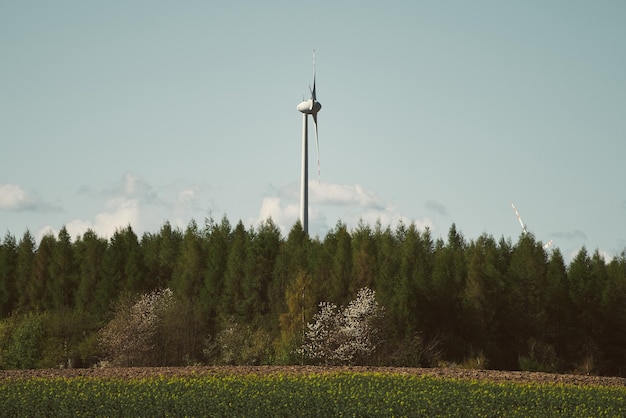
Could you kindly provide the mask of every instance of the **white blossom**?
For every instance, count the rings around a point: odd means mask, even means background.
[[[118,306],[115,318],[100,331],[100,343],[105,352],[110,358],[111,365],[131,365],[144,354],[153,348],[153,338],[157,330],[158,322],[161,314],[173,306],[174,301],[172,291],[168,288],[163,290],[158,290],[142,295],[129,307]]]
[[[332,303],[322,301],[319,305],[320,311],[313,316],[312,322],[308,323],[300,353],[311,359],[322,360],[327,363],[350,363],[358,357],[366,357],[372,354],[378,346],[379,332],[376,322],[384,316],[384,309],[380,307],[375,297],[375,291],[368,288],[363,288],[357,293],[357,298],[349,303],[347,307],[339,309]]]

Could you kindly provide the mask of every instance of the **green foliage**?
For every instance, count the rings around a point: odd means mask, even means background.
[[[136,379],[78,378],[34,379],[26,380],[20,379],[0,381],[0,402],[5,416],[204,416],[241,417],[293,416],[304,417],[337,416],[407,416],[422,417],[445,416],[498,416],[507,417],[552,416],[584,417],[593,416],[624,416],[626,412],[626,389],[622,387],[583,387],[567,385],[546,385],[464,380],[394,374],[364,373],[315,373],[306,375],[271,374],[267,375],[206,375],[186,377],[160,377]]]
[[[7,233],[0,247],[0,318],[6,317],[12,312],[15,307],[17,297],[15,285],[16,277],[17,247],[15,237]]]
[[[528,343],[528,355],[524,356],[520,356],[520,369],[524,371],[539,372],[550,372],[555,373],[560,371],[560,367],[559,360],[556,354],[554,347],[546,343],[532,339]]]
[[[205,354],[210,358],[217,354],[217,364],[228,365],[259,365],[267,362],[271,345],[271,341],[268,334],[262,330],[254,331],[250,326],[237,323],[232,317],[225,324],[222,330],[217,336],[215,343],[208,345],[205,350]]]
[[[30,313],[23,316],[14,323],[14,328],[9,331],[10,336],[6,342],[6,347],[2,351],[2,368],[9,369],[25,369],[36,368],[42,353],[44,337],[44,325],[48,315],[41,313]]]
[[[153,333],[151,350],[141,352],[141,364],[178,365],[202,362],[225,362],[216,349],[207,357],[204,350],[235,322],[241,328],[244,342],[229,362],[292,364],[303,360],[294,350],[301,345],[303,325],[312,320],[320,300],[344,306],[359,288],[368,287],[376,292],[378,303],[385,308],[384,349],[367,361],[378,364],[433,365],[442,360],[459,364],[481,356],[492,368],[569,371],[604,374],[625,374],[626,333],[615,331],[626,329],[626,254],[607,261],[598,253],[582,249],[568,266],[557,248],[547,250],[530,234],[522,234],[516,243],[486,235],[467,241],[453,223],[446,237],[434,240],[429,230],[400,223],[394,230],[377,223],[372,227],[362,222],[353,231],[340,221],[323,239],[308,237],[297,222],[284,238],[271,219],[248,229],[240,221],[233,227],[225,216],[219,223],[208,218],[202,228],[192,221],[183,232],[167,223],[156,233],[145,233],[140,242],[130,226],[118,230],[108,241],[89,230],[72,242],[64,227],[57,236],[46,234],[38,245],[28,230],[18,242],[8,232],[0,246],[0,318],[4,319],[0,345],[4,360],[18,324],[29,314],[48,314],[33,362],[18,361],[15,352],[9,356],[13,366],[48,367],[61,365],[90,366],[99,361],[103,355],[93,336],[116,316],[116,305],[169,286],[177,303],[161,317]],[[534,351],[528,344],[535,340]]]

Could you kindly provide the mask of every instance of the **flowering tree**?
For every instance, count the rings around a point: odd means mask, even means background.
[[[357,298],[341,309],[329,302],[323,302],[319,304],[320,309],[313,317],[312,322],[308,323],[303,343],[298,352],[311,359],[323,361],[328,364],[351,363],[366,358],[375,351],[380,340],[378,325],[380,321],[384,316],[384,308],[380,306],[376,300],[374,291],[366,287],[358,291]]]
[[[173,306],[174,302],[172,291],[168,288],[163,290],[156,290],[150,293],[141,295],[134,303],[130,304],[119,303],[117,308],[115,318],[100,331],[100,344],[112,365],[127,366],[137,365],[154,346],[154,339],[160,319],[165,312]]]

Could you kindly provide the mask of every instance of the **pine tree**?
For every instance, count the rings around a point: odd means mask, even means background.
[[[202,237],[196,223],[192,220],[185,231],[178,260],[173,275],[172,290],[177,300],[180,314],[187,319],[188,324],[187,328],[176,330],[181,334],[177,337],[181,343],[181,350],[191,359],[200,359],[202,355],[202,345],[208,333],[208,323],[202,315],[203,311],[199,298],[205,274],[207,257]]]
[[[219,224],[212,219],[207,219],[205,228],[206,256],[207,254],[206,265],[202,285],[200,291],[200,308],[206,321],[210,333],[213,335],[217,332],[217,317],[220,311],[221,298],[223,293],[224,282],[224,278],[227,267],[229,249],[232,232],[231,226],[227,218],[224,216]]]
[[[28,291],[32,277],[33,271],[35,248],[36,247],[34,239],[28,230],[27,230],[19,242],[17,247],[16,274],[15,278],[17,298],[17,310],[21,312],[25,312],[31,309]]]
[[[499,253],[498,246],[492,236],[482,235],[474,242],[470,243],[467,249],[468,271],[464,289],[462,293],[463,313],[462,317],[465,336],[475,354],[482,353],[492,366],[497,367],[502,363],[500,348],[496,343],[504,325],[501,321],[501,317],[505,303],[502,297],[504,293],[504,275],[498,266]]]
[[[448,355],[455,361],[461,361],[468,353],[469,348],[463,337],[464,331],[461,325],[462,321],[462,303],[461,292],[465,285],[467,264],[465,258],[465,242],[461,233],[457,231],[456,225],[452,224],[448,234],[448,243],[444,246],[440,243],[436,245],[434,256],[434,263],[429,295],[429,305],[432,309],[432,318],[426,326],[425,338],[430,339],[439,337],[443,345],[448,347]]]
[[[77,281],[77,269],[73,252],[73,246],[67,229],[63,226],[59,232],[57,240],[54,245],[50,267],[50,279],[48,283],[47,289],[50,296],[53,308],[73,308],[75,299],[75,292]]]
[[[169,222],[165,222],[158,234],[152,234],[146,233],[142,236],[141,243],[141,248],[143,256],[145,272],[144,274],[147,279],[147,287],[150,289],[165,288],[169,286],[171,281],[174,268],[178,258],[182,241],[182,234],[180,230],[172,228]]]
[[[374,284],[378,262],[377,258],[378,252],[373,234],[371,228],[361,220],[352,234],[353,272],[354,279],[351,287],[349,291],[352,295],[360,288],[366,287],[371,288]]]
[[[103,269],[103,263],[108,244],[106,239],[98,237],[94,231],[89,229],[78,239],[74,245],[74,250],[78,271],[78,286],[75,295],[75,305],[79,312],[90,312],[96,314],[102,314],[108,306],[108,301],[97,301],[97,288],[103,284],[100,283],[104,280]]]
[[[246,272],[242,290],[243,290],[243,299],[244,309],[255,322],[262,320],[269,312],[269,288],[272,281],[277,258],[280,246],[281,236],[280,231],[271,219],[261,223],[255,234],[249,234],[252,241],[248,243],[249,247],[248,260],[246,264]]]
[[[27,290],[28,302],[30,309],[39,311],[54,308],[54,298],[51,291],[52,285],[51,269],[55,248],[57,243],[56,239],[52,233],[47,233],[42,238],[38,248],[35,253],[33,271]]]
[[[285,242],[281,245],[279,253],[277,256],[274,278],[270,285],[269,298],[270,306],[275,317],[287,311],[287,307],[284,299],[286,290],[291,282],[295,280],[302,273],[308,274],[309,270],[309,260],[310,242],[308,236],[304,233],[301,223],[298,221],[292,228]],[[318,282],[314,280],[317,286]]]
[[[15,284],[16,280],[17,243],[14,236],[7,232],[0,247],[0,318],[7,317],[15,308],[17,297]]]
[[[249,242],[248,233],[240,220],[236,226],[234,231],[229,249],[227,267],[224,278],[224,288],[221,300],[222,304],[220,310],[222,320],[227,321],[230,317],[234,317],[236,323],[246,322],[250,320],[250,311],[251,307],[244,302],[244,282],[249,279],[246,276],[247,270],[246,265],[249,259],[248,242]],[[254,287],[258,287],[256,283],[248,283],[251,293]]]
[[[329,300],[339,303],[344,303],[348,301],[350,290],[354,283],[352,268],[353,263],[352,246],[352,238],[345,224],[338,222],[333,232],[329,233],[324,244],[328,243],[327,251],[332,255],[332,261],[328,296]]]

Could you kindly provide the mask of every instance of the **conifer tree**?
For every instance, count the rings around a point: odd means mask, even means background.
[[[240,220],[235,228],[229,249],[227,266],[224,278],[224,288],[221,300],[222,304],[220,309],[222,319],[225,321],[234,315],[235,322],[239,323],[250,320],[249,310],[251,307],[244,302],[244,282],[248,279],[246,265],[249,258],[248,246],[249,240],[247,231]],[[256,286],[252,283],[249,283],[250,290]]]
[[[47,233],[42,238],[34,256],[34,262],[32,274],[27,290],[28,303],[29,309],[39,311],[54,308],[53,297],[51,293],[52,283],[51,270],[52,262],[56,245],[56,239],[52,233]]]
[[[54,245],[50,269],[50,280],[48,283],[48,291],[51,297],[52,307],[57,308],[73,308],[75,299],[75,293],[77,281],[77,270],[70,235],[64,225],[59,232],[58,237]]]
[[[353,262],[352,249],[352,239],[346,225],[338,221],[334,231],[330,233],[327,239],[330,245],[328,250],[332,256],[332,262],[330,274],[330,285],[328,295],[329,300],[339,303],[346,303],[349,297],[350,288],[353,287],[354,281],[352,269]]]
[[[192,220],[185,231],[176,267],[173,273],[172,290],[178,301],[178,307],[180,314],[187,319],[188,326],[182,329],[177,330],[180,334],[181,348],[188,357],[197,359],[201,358],[203,341],[207,336],[207,324],[202,314],[199,297],[205,273],[207,259],[202,237],[196,223]]]
[[[216,334],[217,328],[217,317],[220,312],[221,298],[223,293],[224,283],[224,278],[227,267],[229,249],[232,233],[232,229],[228,219],[224,216],[219,224],[211,218],[207,219],[204,232],[206,245],[206,265],[200,292],[200,308],[207,323],[210,335]]]
[[[243,298],[244,310],[250,315],[250,319],[255,319],[258,323],[269,311],[269,305],[268,294],[270,285],[273,279],[274,270],[279,250],[279,245],[281,238],[280,231],[270,218],[260,224],[255,234],[250,233],[248,260],[246,264],[246,270],[245,279],[243,283]]]
[[[36,245],[33,237],[28,230],[26,230],[19,242],[17,248],[16,273],[15,278],[17,297],[17,311],[25,312],[31,309],[28,290],[32,278],[34,261]]]
[[[81,312],[90,312],[94,314],[102,314],[106,308],[108,308],[107,302],[101,301],[97,301],[97,288],[104,285],[100,283],[105,279],[103,272],[103,263],[108,244],[107,240],[98,236],[93,230],[89,229],[74,243],[74,251],[78,267],[78,286],[75,295],[75,306]]]
[[[353,272],[354,279],[349,291],[352,295],[360,288],[366,287],[371,288],[374,284],[378,262],[377,258],[378,252],[371,228],[361,220],[352,234]]]
[[[0,247],[0,318],[7,317],[14,309],[16,305],[17,296],[16,285],[16,273],[17,251],[17,244],[14,236],[7,232]]]
[[[284,298],[286,290],[290,283],[296,279],[300,273],[308,273],[309,269],[309,258],[310,243],[309,238],[304,232],[299,221],[294,224],[286,240],[281,246],[276,262],[276,266],[274,272],[274,277],[270,285],[269,300],[271,308],[275,317],[287,311],[287,307]]]

